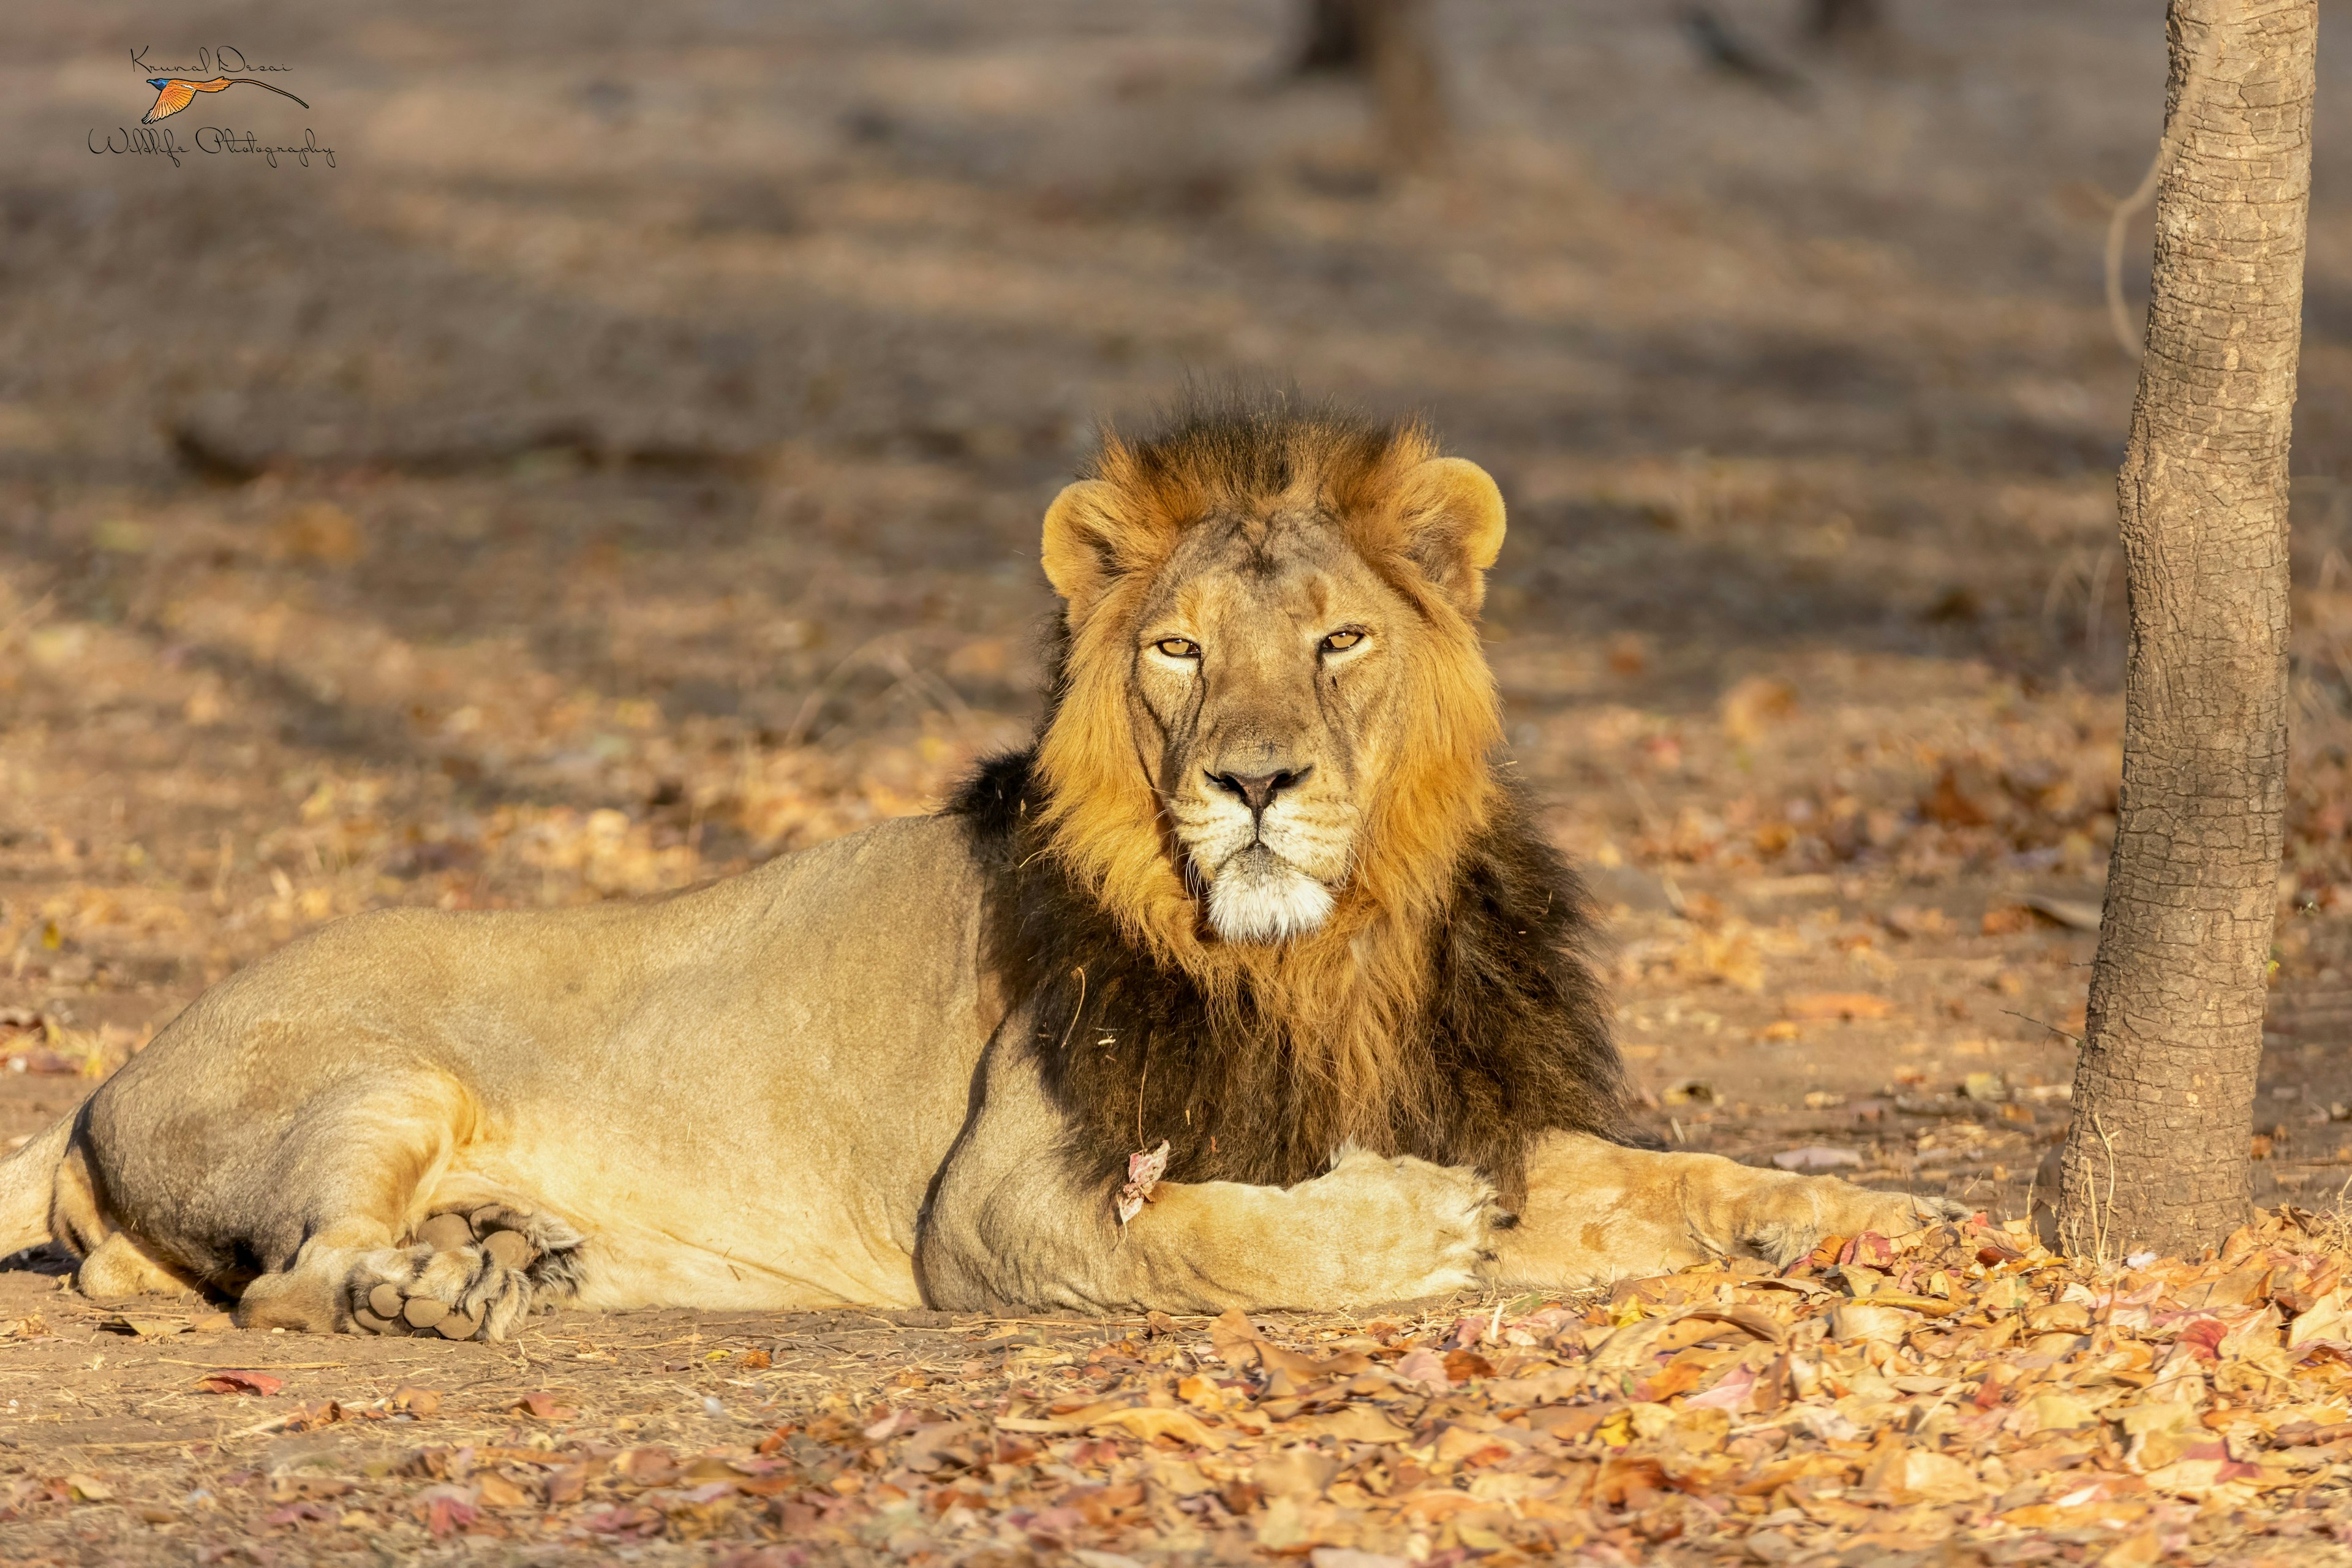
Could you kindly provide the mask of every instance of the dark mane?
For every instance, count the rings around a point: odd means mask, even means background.
[[[1260,1016],[1246,994],[1230,1007],[1213,1007],[1190,975],[1137,951],[1108,913],[1044,851],[1031,751],[993,758],[963,784],[949,810],[966,819],[988,881],[984,957],[1017,1009],[1026,1003],[1046,1088],[1070,1121],[1065,1153],[1084,1179],[1108,1185],[1123,1177],[1129,1153],[1170,1142],[1169,1179],[1289,1185],[1320,1173],[1333,1156],[1329,1129],[1353,1121],[1296,1058],[1277,1020]],[[1622,1067],[1589,952],[1594,934],[1588,895],[1570,868],[1531,827],[1515,799],[1457,864],[1452,912],[1432,942],[1423,1011],[1399,1041],[1383,1132],[1362,1136],[1381,1152],[1477,1167],[1515,1204],[1523,1194],[1526,1148],[1545,1129],[1579,1131],[1622,1142],[1645,1142],[1626,1119]]]
[[[1202,483],[1231,495],[1275,495],[1287,489],[1305,469],[1316,472],[1334,490],[1349,491],[1372,477],[1382,457],[1400,442],[1420,435],[1419,423],[1380,420],[1337,400],[1307,398],[1294,389],[1238,384],[1189,386],[1161,413],[1148,435],[1123,443],[1131,483]],[[1111,479],[1100,451],[1081,467],[1082,478]]]

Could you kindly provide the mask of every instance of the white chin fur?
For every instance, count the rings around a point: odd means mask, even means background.
[[[1320,927],[1333,909],[1333,899],[1323,884],[1260,848],[1252,848],[1230,860],[1210,885],[1208,911],[1211,925],[1223,940],[1239,942],[1272,942],[1310,933]]]

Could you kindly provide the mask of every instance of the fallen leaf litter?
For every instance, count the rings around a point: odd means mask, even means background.
[[[2340,1555],[2352,1526],[2352,1239],[2337,1222],[2291,1208],[2270,1213],[2201,1263],[2135,1257],[2105,1268],[2045,1252],[2021,1222],[1938,1226],[1908,1237],[1834,1237],[1785,1272],[1736,1260],[1565,1300],[1538,1293],[1417,1315],[996,1322],[908,1313],[990,1353],[935,1375],[908,1366],[856,1395],[844,1378],[777,1384],[769,1348],[709,1351],[684,1364],[775,1394],[761,1432],[712,1447],[631,1442],[632,1420],[583,1415],[561,1388],[494,1394],[497,1433],[446,1412],[443,1394],[412,1386],[373,1400],[307,1400],[211,1444],[216,1464],[239,1466],[196,1507],[164,1506],[95,1444],[57,1471],[0,1480],[0,1530],[77,1518],[104,1503],[154,1529],[250,1534],[258,1543],[496,1538],[562,1557],[670,1543],[731,1568],[778,1568],[821,1562],[1001,1564],[1304,1559],[1315,1568],[1587,1561],[2044,1562],[2245,1561],[2263,1535],[2299,1563]],[[352,1477],[252,1465],[240,1442],[363,1430],[399,1438]],[[269,1401],[285,1384],[268,1372],[212,1370],[198,1385]],[[845,1350],[882,1374],[904,1330],[877,1318],[874,1347]],[[519,1341],[517,1376],[544,1369],[556,1341],[544,1330]],[[769,1335],[781,1357],[809,1336]]]

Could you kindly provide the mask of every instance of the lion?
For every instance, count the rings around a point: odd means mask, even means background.
[[[1060,604],[1050,687],[1032,744],[983,765],[938,815],[893,821],[667,898],[554,911],[373,911],[328,924],[205,992],[79,1107],[0,1164],[0,1252],[51,1238],[79,1255],[78,1287],[95,1299],[195,1288],[233,1300],[241,1327],[506,1337],[541,1306],[1204,1312],[1379,1304],[1492,1286],[1566,1289],[1738,1254],[1785,1264],[1830,1233],[1907,1232],[1953,1205],[1657,1147],[1635,1130],[1595,963],[1592,906],[1504,773],[1498,701],[1476,622],[1506,522],[1496,483],[1421,426],[1276,403],[1193,408],[1146,438],[1107,433],[1093,464],[1045,513],[1041,563]]]

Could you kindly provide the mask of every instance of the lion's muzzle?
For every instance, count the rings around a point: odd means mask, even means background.
[[[1334,898],[1325,884],[1289,863],[1262,841],[1255,841],[1230,858],[1217,869],[1209,889],[1209,916],[1212,926],[1226,942],[1271,942],[1310,933],[1320,927],[1331,911]]]

